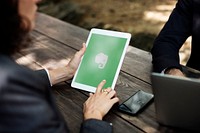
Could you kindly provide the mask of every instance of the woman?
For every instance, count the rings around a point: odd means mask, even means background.
[[[86,48],[84,44],[82,49],[78,51],[68,64],[64,67],[51,70],[45,70],[33,71],[23,66],[18,65],[11,57],[11,56],[30,43],[28,33],[35,27],[35,18],[38,0],[0,0],[0,17],[1,15],[0,28],[1,31],[0,36],[1,41],[0,48],[0,133],[17,132],[35,133],[37,132],[60,133],[69,132],[67,126],[64,121],[63,118],[58,111],[52,97],[51,89],[50,87],[55,84],[72,78],[77,68],[81,58]],[[90,96],[84,104],[84,120],[80,130],[82,132],[104,132],[104,133],[113,131],[109,123],[102,121],[102,119],[114,104],[120,100],[115,96],[116,92],[110,88],[107,88],[105,92],[101,90],[106,81],[102,81],[99,85],[95,94],[90,94]]]

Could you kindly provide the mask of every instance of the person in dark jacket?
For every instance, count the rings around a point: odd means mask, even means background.
[[[51,92],[51,85],[65,81],[72,78],[80,62],[81,58],[85,51],[86,48],[84,44],[82,49],[78,51],[68,64],[64,67],[50,70],[42,70],[34,71],[24,66],[17,64],[11,56],[32,42],[30,42],[29,32],[31,32],[35,25],[35,19],[37,7],[37,3],[41,0],[0,0],[0,14],[1,18],[0,25],[0,42],[1,40],[0,49],[0,133],[50,133],[69,133],[68,126],[67,126],[61,114],[57,108]],[[106,81],[103,80],[99,85],[95,93],[90,95],[86,102],[84,104],[83,115],[84,113],[84,120],[81,127],[80,132],[90,133],[108,133],[112,132],[112,125],[102,120],[102,119],[114,104],[120,100],[116,96],[116,92],[110,88],[105,88],[107,91],[101,91]]]
[[[168,20],[156,39],[155,40],[151,53],[152,53],[153,61],[152,60],[153,66],[153,68],[155,72],[164,72],[168,74],[180,76],[184,76],[180,62],[179,55],[179,51],[181,47],[189,36],[192,36],[191,53],[188,63],[187,61],[187,66],[193,68],[197,70],[200,70],[200,63],[198,60],[200,57],[200,1],[198,0],[178,0],[178,1],[175,8],[172,12]]]

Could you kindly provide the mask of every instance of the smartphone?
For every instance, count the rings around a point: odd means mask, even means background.
[[[118,107],[119,110],[125,113],[132,114],[130,115],[135,115],[150,102],[154,97],[154,95],[150,93],[142,91],[143,90],[138,90],[136,93],[131,96],[121,104]]]

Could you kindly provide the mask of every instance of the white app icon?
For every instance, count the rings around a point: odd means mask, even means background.
[[[103,53],[98,53],[100,54],[97,54],[95,58],[95,62],[98,64],[98,68],[101,69],[103,69],[105,66],[107,62],[108,58],[108,56]]]

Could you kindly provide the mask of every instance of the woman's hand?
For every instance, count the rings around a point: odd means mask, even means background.
[[[77,52],[76,53],[72,59],[70,61],[67,66],[67,70],[69,71],[69,76],[68,74],[69,79],[73,77],[80,63],[82,57],[86,49],[86,46],[84,42],[83,45],[81,49]]]
[[[84,117],[85,121],[87,119],[92,119],[90,118],[102,120],[105,115],[106,115],[113,105],[119,101],[119,100],[116,96],[116,91],[112,90],[111,88],[103,89],[102,89],[104,85],[106,82],[104,79],[98,86],[95,93],[94,94],[90,93],[90,96],[84,104],[84,110],[83,108]]]
[[[66,81],[72,78],[74,75],[77,69],[83,55],[86,49],[86,47],[84,43],[83,42],[83,47],[77,52],[76,53],[74,56],[66,66],[51,70],[47,70],[49,71],[50,79],[50,81],[52,85],[65,81]]]

